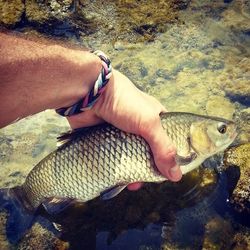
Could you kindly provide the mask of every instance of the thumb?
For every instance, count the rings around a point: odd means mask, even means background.
[[[155,163],[159,171],[170,180],[173,181],[178,181],[181,179],[182,175],[180,168],[176,163],[175,159],[176,155],[176,149],[167,135],[161,124],[160,117],[154,124],[152,128],[152,126],[142,135],[146,140],[149,144],[152,151]]]
[[[93,126],[99,124],[103,122],[103,120],[99,117],[91,110],[87,110],[79,114],[68,117],[67,118],[68,121],[72,129],[74,129],[82,127],[86,127]]]

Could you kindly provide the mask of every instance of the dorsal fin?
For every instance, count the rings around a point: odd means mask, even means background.
[[[90,130],[90,127],[85,127],[87,128],[80,128],[72,130],[66,131],[68,132],[63,133],[59,136],[57,138],[57,147],[60,147],[69,142],[76,139],[77,138]]]
[[[59,148],[66,144],[67,143],[71,142],[71,141],[76,139],[83,135],[99,128],[105,127],[109,124],[108,123],[104,123],[102,124],[89,127],[78,128],[73,130],[71,130],[61,134],[58,138],[57,136],[57,145]]]

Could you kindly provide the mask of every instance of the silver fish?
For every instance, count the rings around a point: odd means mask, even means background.
[[[6,232],[9,239],[13,243],[20,239],[26,229],[31,226],[33,212],[42,204],[48,213],[52,214],[67,207],[70,201],[75,200],[84,202],[100,196],[104,199],[109,199],[120,193],[129,183],[138,182],[161,182],[167,180],[156,168],[149,145],[142,137],[122,131],[109,124],[104,124],[93,127],[78,129],[60,137],[65,143],[37,164],[31,171],[22,185],[9,189],[0,189],[0,207],[8,210],[10,214],[7,224]],[[188,172],[197,167],[207,158],[227,148],[234,140],[237,134],[234,122],[219,118],[186,113],[170,112],[161,114],[162,125],[177,149],[177,155],[176,159],[180,166],[183,174]]]
[[[159,182],[167,180],[156,169],[149,146],[142,137],[122,131],[115,127],[108,124],[101,125],[89,128],[79,129],[63,136],[60,138],[67,141],[67,142],[36,165],[28,175],[24,183],[19,189],[23,193],[21,197],[26,197],[26,201],[32,208],[36,208],[48,198],[54,197],[61,198],[70,198],[85,202],[94,198],[101,194],[104,199],[113,197],[123,190],[129,183],[138,182]],[[229,146],[233,141],[236,136],[236,126],[233,122],[220,118],[203,116],[187,113],[170,112],[161,114],[162,125],[177,148],[177,161],[180,165],[182,173],[184,174],[199,166],[204,160]]]

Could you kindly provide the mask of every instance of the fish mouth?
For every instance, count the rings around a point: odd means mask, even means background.
[[[237,130],[236,130],[231,134],[233,135],[229,136],[230,139],[234,140],[238,134]]]

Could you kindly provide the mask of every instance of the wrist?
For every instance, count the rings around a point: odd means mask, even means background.
[[[0,126],[4,126],[9,123],[27,116],[37,113],[46,109],[53,109],[71,105],[88,93],[102,68],[102,63],[98,56],[86,51],[70,49],[59,45],[49,45],[48,42],[44,43],[4,34],[0,34],[1,57],[0,68],[0,82],[1,80],[0,92],[5,94],[1,96],[0,121]]]
[[[91,81],[95,83],[93,83],[90,90],[86,93],[82,93],[82,97],[79,99],[72,105],[63,106],[63,107],[56,109],[56,112],[63,116],[70,116],[78,114],[82,112],[91,108],[96,102],[97,101],[104,90],[112,75],[112,68],[111,63],[108,57],[101,51],[98,50],[93,52],[93,55],[99,56],[98,57],[101,62],[102,67],[99,73],[96,77],[95,81]],[[88,83],[86,88],[85,86],[85,90],[90,88]],[[92,77],[88,77],[91,78],[92,80]]]
[[[58,52],[57,61],[63,67],[61,68],[62,74],[62,79],[54,79],[60,83],[60,89],[57,97],[53,100],[58,100],[57,104],[50,107],[55,109],[62,107],[67,107],[75,103],[89,92],[93,86],[94,83],[101,70],[102,66],[101,61],[99,57],[93,54],[88,51],[78,51],[76,50],[62,51],[61,48],[56,51]]]

